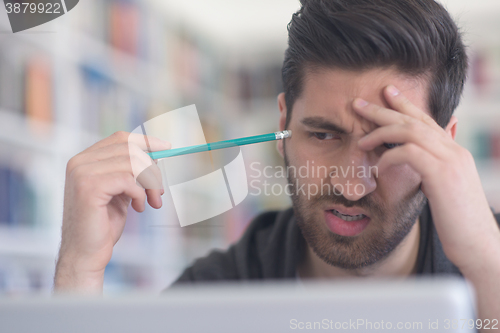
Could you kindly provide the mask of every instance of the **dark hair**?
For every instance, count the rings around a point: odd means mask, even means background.
[[[293,15],[288,27],[289,39],[282,70],[282,75],[287,111],[287,127],[291,117],[291,112],[295,101],[302,92],[303,80],[306,70],[322,67],[359,71],[377,68],[395,67],[400,73],[426,77],[428,81],[428,106],[434,119],[442,127],[446,126],[459,103],[466,77],[467,67],[467,57],[461,35],[456,25],[446,10],[433,0],[301,0],[302,8]]]

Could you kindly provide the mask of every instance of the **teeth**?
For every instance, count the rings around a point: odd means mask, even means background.
[[[346,221],[355,221],[363,219],[365,216],[364,214],[354,215],[355,216],[342,214],[334,209],[332,211],[333,214],[342,219]]]

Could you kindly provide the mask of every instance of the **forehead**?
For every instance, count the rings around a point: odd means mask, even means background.
[[[364,71],[349,71],[337,69],[320,68],[313,70],[307,70],[304,77],[302,93],[294,104],[293,118],[297,116],[298,120],[303,117],[318,116],[329,118],[338,118],[342,122],[349,122],[357,118],[352,109],[352,101],[358,97],[380,106],[389,107],[383,95],[383,89],[391,84],[397,87],[409,100],[423,111],[430,115],[427,103],[427,82],[422,78],[414,77],[402,74],[393,69],[376,69]]]

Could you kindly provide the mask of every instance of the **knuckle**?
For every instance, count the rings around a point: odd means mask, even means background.
[[[434,119],[430,116],[426,114],[425,113],[422,117],[422,121],[425,123],[430,125],[431,124],[435,123]]]
[[[71,173],[78,164],[78,155],[76,155],[70,159],[69,160],[66,166],[66,173],[69,174]]]
[[[412,155],[417,155],[417,156],[421,154],[421,150],[418,147],[418,146],[412,143],[408,143],[406,146],[406,150],[407,154]]]
[[[127,141],[128,139],[129,134],[127,132],[123,131],[118,131],[116,132],[112,135],[120,141]]]
[[[417,121],[414,119],[410,117],[406,119],[405,120],[405,126],[408,132],[413,133],[414,133],[419,130],[419,125]]]

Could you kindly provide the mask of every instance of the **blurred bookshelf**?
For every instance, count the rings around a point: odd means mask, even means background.
[[[473,155],[486,194],[490,205],[496,212],[500,212],[500,40],[497,35],[500,30],[500,21],[498,21],[498,8],[495,10],[469,13],[462,11],[455,15],[463,29],[469,56],[469,68],[468,79],[462,101],[455,114],[458,120],[457,142],[469,150]]]
[[[177,18],[157,9],[151,2],[112,0],[82,1],[74,10],[49,24],[18,34],[0,33],[0,199],[0,294],[50,293],[60,236],[66,162],[73,156],[103,138],[117,131],[130,131],[155,116],[191,104],[196,104],[208,141],[268,132],[277,130],[276,96],[281,90],[280,71],[283,49],[245,59],[238,57],[212,41],[200,31],[188,28]],[[251,218],[261,209],[286,206],[287,198],[278,197],[267,200],[250,196],[234,210],[192,227],[180,228],[174,211],[163,208],[157,211],[150,208],[140,214],[130,209],[124,234],[116,246],[105,276],[105,292],[129,290],[158,291],[166,287],[194,258],[206,254],[211,248],[225,248],[240,235]],[[269,145],[258,150],[243,151],[251,158],[279,164],[275,146]],[[9,31],[7,16],[3,15],[0,21],[0,28]]]

